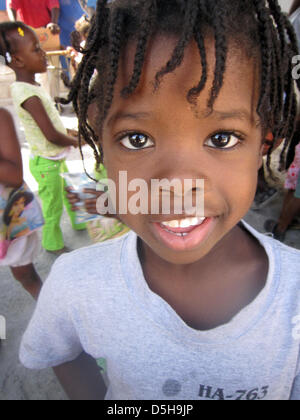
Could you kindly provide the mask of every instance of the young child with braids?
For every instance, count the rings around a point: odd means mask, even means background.
[[[75,213],[71,211],[70,205],[64,193],[64,182],[60,175],[61,172],[68,172],[65,161],[71,146],[78,147],[78,139],[69,136],[51,99],[41,86],[35,80],[35,74],[47,72],[47,61],[45,52],[41,48],[37,36],[29,27],[20,22],[6,23],[0,23],[0,43],[1,49],[0,53],[5,59],[5,63],[16,73],[16,80],[11,87],[13,101],[25,131],[25,135],[29,145],[31,154],[30,167],[31,172],[38,184],[45,223],[43,230],[42,244],[45,250],[53,252],[61,252],[65,249],[60,223],[64,204],[69,215],[73,228],[77,230],[83,229],[86,225],[75,225]]]
[[[119,197],[116,202],[117,215],[132,231],[122,238],[89,247],[61,257],[55,264],[42,292],[35,312],[22,341],[20,357],[25,367],[37,369],[53,366],[71,399],[104,398],[104,386],[93,359],[105,358],[107,362],[108,388],[105,399],[198,400],[275,400],[300,399],[299,330],[300,302],[300,252],[258,232],[242,221],[255,196],[258,170],[261,166],[265,138],[273,136],[268,155],[284,137],[286,148],[293,133],[296,110],[296,100],[292,75],[292,57],[298,53],[294,33],[276,0],[173,0],[117,0],[108,6],[106,0],[99,0],[84,55],[69,96],[78,111],[80,134],[103,159],[110,180],[116,183],[117,196],[127,188],[118,184],[120,172],[126,171],[128,181],[143,180],[149,188],[153,180],[192,180],[189,193],[204,192],[204,214],[177,214],[171,207],[171,214],[162,211],[137,214],[119,211]],[[86,122],[89,105],[96,99],[98,107],[98,126],[96,131]],[[96,67],[98,74],[96,88],[90,91],[90,80]],[[127,204],[136,193],[128,189]],[[162,187],[154,198],[162,199]],[[205,180],[202,190],[196,180]]]
[[[33,263],[40,250],[40,240],[36,231],[30,234],[19,238],[11,242],[3,258],[0,258],[0,267],[9,266],[14,277],[24,288],[27,292],[31,294],[33,298],[37,299],[42,286],[42,282],[35,268]],[[22,158],[19,144],[13,120],[10,114],[7,110],[0,108],[0,122],[1,126],[0,141],[0,200],[13,189],[21,187],[23,180]],[[1,241],[1,229],[0,231],[0,243]]]

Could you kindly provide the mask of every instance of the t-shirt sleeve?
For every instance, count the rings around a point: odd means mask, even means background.
[[[41,369],[58,366],[62,364],[76,359],[83,351],[72,317],[69,303],[73,300],[69,292],[68,287],[62,285],[64,283],[63,278],[64,273],[63,264],[58,261],[53,267],[51,272],[42,289],[34,314],[22,339],[20,351],[20,360],[25,367],[32,369]]]

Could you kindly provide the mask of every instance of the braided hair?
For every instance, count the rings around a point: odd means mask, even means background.
[[[22,22],[2,22],[4,23],[0,23],[0,56],[4,56],[5,64],[10,66],[11,62],[11,55],[15,52],[16,48],[17,47],[15,42],[9,39],[9,33],[11,33],[20,29],[24,31],[25,30],[29,27]]]
[[[97,162],[101,163],[103,155],[100,143],[87,118],[88,106],[97,99],[99,130],[100,134],[114,97],[114,88],[118,73],[120,54],[129,41],[135,40],[136,48],[132,74],[128,84],[120,94],[125,98],[135,91],[139,83],[149,40],[155,34],[176,35],[177,43],[171,56],[164,66],[156,75],[154,83],[155,89],[159,88],[160,82],[165,75],[174,71],[183,61],[185,50],[190,41],[194,40],[197,44],[202,65],[202,73],[199,77],[199,84],[190,88],[186,99],[193,104],[207,83],[207,60],[204,40],[206,36],[213,36],[215,41],[216,57],[213,82],[207,107],[212,108],[223,84],[229,41],[233,42],[250,57],[255,57],[260,64],[260,94],[257,109],[264,135],[271,130],[273,134],[274,140],[268,154],[268,167],[272,150],[280,139],[285,138],[284,146],[281,158],[283,164],[286,150],[294,131],[297,111],[297,104],[294,81],[292,77],[292,57],[298,54],[297,40],[293,28],[288,19],[281,11],[278,0],[171,0],[116,0],[108,5],[106,0],[98,0],[96,12],[92,20],[82,62],[72,83],[72,87],[67,99],[61,99],[62,104],[72,102],[79,119],[79,133],[80,145],[82,138],[93,148]],[[96,69],[98,73],[96,82],[91,86],[91,80]],[[300,81],[296,81],[298,89]]]

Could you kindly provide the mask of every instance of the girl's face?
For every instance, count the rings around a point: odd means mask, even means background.
[[[25,199],[26,198],[22,197],[17,201],[15,202],[11,210],[10,215],[12,217],[19,217],[24,210],[25,208]]]
[[[43,73],[47,71],[47,60],[45,51],[41,47],[37,36],[31,29],[27,29],[19,33],[17,30],[14,34],[14,38],[17,40],[18,50],[14,55],[16,56],[18,64],[25,68],[29,72],[34,74],[39,73]]]
[[[130,79],[136,45],[129,45],[122,58],[113,103],[103,128],[102,143],[108,175],[118,186],[119,171],[127,171],[128,183],[135,179],[144,179],[150,188],[151,179],[181,179],[204,180],[205,220],[199,218],[195,226],[190,226],[191,219],[182,224],[188,228],[180,229],[175,221],[186,219],[187,215],[159,215],[127,214],[120,217],[155,253],[168,262],[176,264],[192,264],[206,255],[230,232],[249,210],[255,195],[258,171],[262,163],[262,132],[256,112],[258,97],[259,73],[254,62],[232,47],[229,53],[224,83],[212,113],[207,108],[207,102],[210,96],[215,64],[214,43],[207,41],[208,81],[194,108],[185,98],[189,89],[197,85],[202,73],[200,57],[196,44],[191,43],[186,50],[183,63],[174,73],[166,75],[157,91],[153,93],[153,81],[157,72],[164,66],[176,43],[175,39],[159,36],[151,43],[146,59],[140,84],[136,92],[126,99],[120,97],[120,92]],[[128,201],[136,192],[128,192]]]

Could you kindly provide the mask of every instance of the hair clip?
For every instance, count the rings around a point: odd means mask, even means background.
[[[23,29],[20,27],[18,27],[18,32],[21,37],[24,37],[25,35]]]
[[[9,62],[9,65],[12,61],[12,57],[10,53],[8,52],[6,52],[5,57],[8,64]]]

